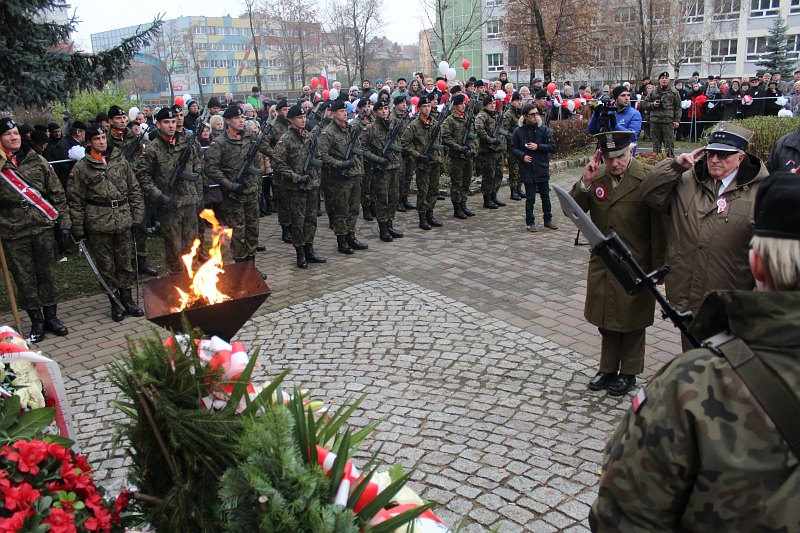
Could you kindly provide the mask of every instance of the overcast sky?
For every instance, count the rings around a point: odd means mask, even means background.
[[[111,1],[107,0],[67,0],[72,7],[70,13],[75,12],[79,21],[74,39],[85,51],[91,51],[91,34],[122,27],[132,26],[149,22],[159,13],[166,12],[164,19],[175,18],[181,16],[221,16],[225,15],[238,16],[243,10],[243,2],[239,0],[170,0],[166,2],[162,0]],[[398,1],[394,0],[384,0],[382,16],[384,23],[383,32],[390,40],[404,44],[416,44],[418,40],[418,33],[423,27],[418,15],[419,7],[417,0]]]

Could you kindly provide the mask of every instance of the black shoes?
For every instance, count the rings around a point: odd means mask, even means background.
[[[544,227],[545,227],[552,230],[558,230],[558,226],[556,225],[551,221],[550,222],[546,222],[544,223]]]
[[[615,381],[608,386],[608,394],[611,396],[622,396],[629,392],[636,384],[636,377],[633,375],[619,374]]]
[[[51,332],[58,336],[64,336],[68,335],[68,328],[57,318],[57,305],[44,306],[43,310],[44,326],[45,331]]]
[[[313,243],[306,243],[304,246],[305,257],[308,263],[326,263],[327,261],[325,257],[318,255],[315,251],[313,247]]]
[[[398,203],[396,207],[396,211],[401,212],[405,212],[407,211],[402,201],[398,201]]]
[[[507,204],[502,202],[497,198],[497,194],[493,192],[490,198],[493,203],[499,207],[503,207],[507,205]]]
[[[266,246],[260,244],[256,246],[256,251],[259,252],[265,252],[266,250]]]
[[[299,268],[304,269],[308,268],[307,260],[305,254],[305,250],[303,246],[295,246],[296,254],[296,263]]]
[[[402,231],[398,230],[393,227],[393,222],[391,219],[387,221],[388,227],[388,231],[390,236],[396,239],[404,237],[404,233]]]
[[[291,230],[291,225],[281,225],[282,232],[281,239],[282,241],[286,243],[291,243],[292,241]]]
[[[144,274],[148,275],[153,277],[158,276],[158,271],[147,263],[145,258],[141,258],[138,264],[138,272]]]
[[[343,254],[350,255],[354,253],[354,250],[350,246],[347,240],[347,236],[343,235],[337,235],[336,238],[337,238],[338,252]]]
[[[442,227],[443,223],[436,219],[433,214],[433,209],[426,211],[425,215],[426,217],[427,222],[433,227]]]
[[[111,305],[111,317],[113,321],[119,322],[123,320],[126,315],[125,309],[117,304],[114,298],[110,294],[108,297]]]
[[[394,240],[389,232],[388,227],[388,222],[384,222],[378,221],[379,229],[379,237],[382,241],[387,242],[391,242]]]
[[[468,217],[472,217],[476,215],[476,213],[468,208],[466,204],[466,201],[464,201],[460,203],[463,213]]]
[[[362,242],[357,239],[354,232],[349,232],[346,237],[347,243],[353,250],[365,250],[369,248],[368,244]]]
[[[517,188],[513,188],[511,189],[510,198],[511,200],[518,201],[522,199],[518,192]]]
[[[489,195],[484,195],[483,198],[484,200],[483,207],[487,209],[497,209],[498,207],[499,206],[494,203]]]
[[[27,312],[31,321],[31,328],[27,341],[33,343],[38,343],[44,339],[45,326],[43,314],[41,309],[34,310],[28,310]]]
[[[466,214],[464,212],[460,202],[456,202],[453,204],[454,208],[454,214],[453,216],[458,219],[464,219],[468,218]]]
[[[400,199],[403,206],[406,210],[412,210],[416,209],[416,205],[410,202],[409,201],[407,196],[404,197]]]
[[[424,230],[431,230],[432,228],[428,221],[427,222],[426,213],[422,212],[418,212],[419,218],[419,227]]]
[[[366,221],[373,221],[374,219],[370,206],[365,204],[362,204],[363,219]]]
[[[599,372],[592,378],[587,387],[591,390],[597,391],[606,389],[615,381],[617,377],[617,373],[609,373]]]
[[[118,292],[119,297],[122,304],[126,313],[131,316],[138,317],[144,316],[144,312],[142,308],[140,308],[132,298],[131,289],[130,288],[126,289],[119,289]]]

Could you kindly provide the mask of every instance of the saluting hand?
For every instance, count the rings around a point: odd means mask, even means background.
[[[599,176],[599,168],[601,164],[601,152],[598,148],[593,156],[588,164],[587,164],[581,177],[584,187],[588,188],[593,181]]]
[[[706,150],[706,146],[701,147],[696,149],[688,154],[681,154],[676,158],[676,162],[681,166],[687,170],[691,169],[696,163],[702,153]]]

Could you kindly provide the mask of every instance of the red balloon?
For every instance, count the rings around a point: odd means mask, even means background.
[[[566,99],[561,102],[561,106],[564,108],[568,108],[568,99],[567,101]]]
[[[463,69],[467,70],[470,66],[470,60],[466,58],[463,58],[461,64]]]
[[[556,83],[552,82],[550,82],[547,86],[547,90],[548,94],[552,95],[552,94],[557,88],[557,87]]]
[[[326,89],[322,91],[322,97],[324,100],[328,100],[330,96],[329,90]]]
[[[316,77],[312,77],[312,78],[310,83],[312,88],[316,89],[318,87],[319,83],[319,79]]]
[[[468,103],[470,100],[468,95],[464,94],[464,103]]]
[[[179,105],[177,106],[183,107],[185,102],[184,103],[184,98],[181,96],[176,96],[174,100],[174,104]]]
[[[411,101],[412,105],[417,106],[419,102],[419,97],[415,96],[411,98]]]
[[[447,85],[445,81],[443,80],[439,80],[437,84],[437,86],[440,91],[444,91],[447,89]]]
[[[577,110],[581,107],[583,103],[581,99],[580,98],[576,98],[572,101],[574,101],[574,109]]]

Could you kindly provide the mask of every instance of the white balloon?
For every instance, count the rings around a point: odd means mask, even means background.
[[[339,95],[339,91],[336,89],[331,89],[329,92],[329,96],[330,100],[335,100],[337,99]]]
[[[787,118],[791,118],[793,115],[792,111],[791,111],[787,109],[780,109],[778,113],[778,117]]]
[[[188,94],[184,94],[183,97],[185,103],[189,103],[187,102],[192,99],[192,98],[191,94],[187,93]]]
[[[130,108],[128,115],[129,120],[131,121],[135,120],[137,116],[140,112],[139,108],[134,106]]]
[[[376,103],[378,99],[378,94],[373,92],[370,96],[369,99],[372,103]]]
[[[574,111],[575,107],[575,103],[572,99],[568,99],[570,100],[567,100],[567,107],[570,112]]]
[[[497,90],[495,93],[495,98],[498,100],[503,100],[505,99],[507,95],[506,94],[503,90]]]
[[[455,68],[449,67],[445,76],[446,76],[447,80],[451,81],[455,80],[457,75],[456,70]]]
[[[441,62],[440,62],[438,67],[440,72],[442,75],[446,75],[447,72],[450,67],[448,63],[449,62],[443,61]]]
[[[776,104],[781,107],[786,105],[788,103],[788,99],[782,96],[776,98]]]

